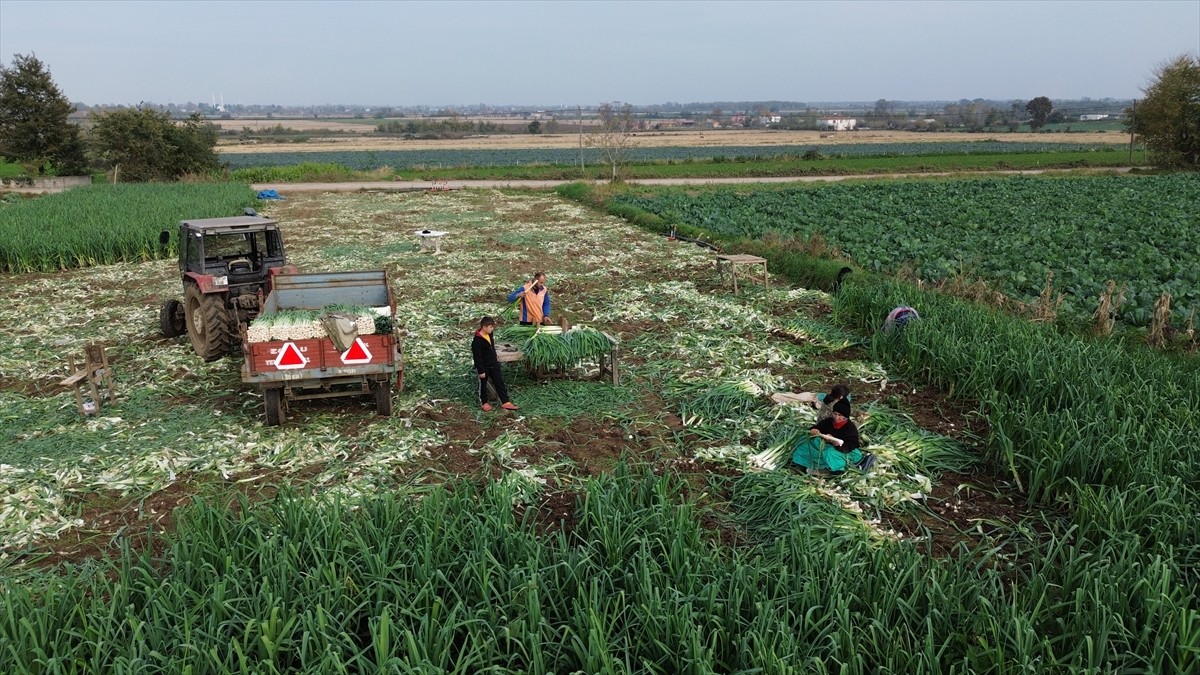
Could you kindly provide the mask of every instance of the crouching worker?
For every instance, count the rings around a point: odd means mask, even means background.
[[[478,376],[480,401],[485,412],[489,412],[493,409],[489,401],[487,389],[490,382],[501,402],[501,407],[506,410],[518,410],[517,406],[510,401],[499,363],[494,343],[495,320],[488,315],[481,318],[479,329],[475,332],[471,346],[474,366]]]
[[[830,417],[821,420],[809,430],[810,437],[801,441],[794,450],[792,457],[794,463],[817,475],[840,475],[852,464],[865,471],[873,464],[873,455],[862,452],[859,432],[854,422],[850,420],[851,410],[849,402],[845,400],[839,400],[833,405]]]

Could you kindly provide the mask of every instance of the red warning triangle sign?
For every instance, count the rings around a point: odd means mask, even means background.
[[[275,361],[275,367],[278,369],[296,369],[303,368],[307,365],[308,360],[293,342],[286,342],[280,349]]]
[[[358,365],[370,363],[373,357],[367,346],[360,338],[356,338],[354,342],[341,356],[343,363],[347,365]]]

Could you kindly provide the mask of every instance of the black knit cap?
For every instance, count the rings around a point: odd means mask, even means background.
[[[840,414],[848,418],[851,416],[851,407],[849,402],[843,399],[835,403],[831,411]]]

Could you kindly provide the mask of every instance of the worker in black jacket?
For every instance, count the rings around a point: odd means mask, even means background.
[[[494,343],[493,334],[495,327],[495,320],[488,315],[481,318],[479,329],[475,332],[472,342],[472,353],[475,370],[478,374],[480,401],[485,412],[490,412],[492,408],[487,395],[487,384],[490,380],[501,402],[501,407],[506,410],[518,410],[517,406],[510,401],[500,368]]]

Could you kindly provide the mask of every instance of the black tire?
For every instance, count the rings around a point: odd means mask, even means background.
[[[161,305],[159,318],[161,334],[167,338],[175,338],[187,332],[186,318],[183,305],[178,299],[168,299]]]
[[[195,284],[188,284],[185,293],[184,306],[188,333],[194,350],[199,356],[207,361],[216,360],[228,353],[231,341],[232,330],[229,314],[225,306],[225,293],[203,294]]]
[[[393,413],[392,391],[387,381],[373,383],[372,388],[378,416],[390,417]]]
[[[268,426],[279,426],[285,419],[283,392],[282,388],[271,388],[264,390],[263,394],[265,411],[265,421]]]

